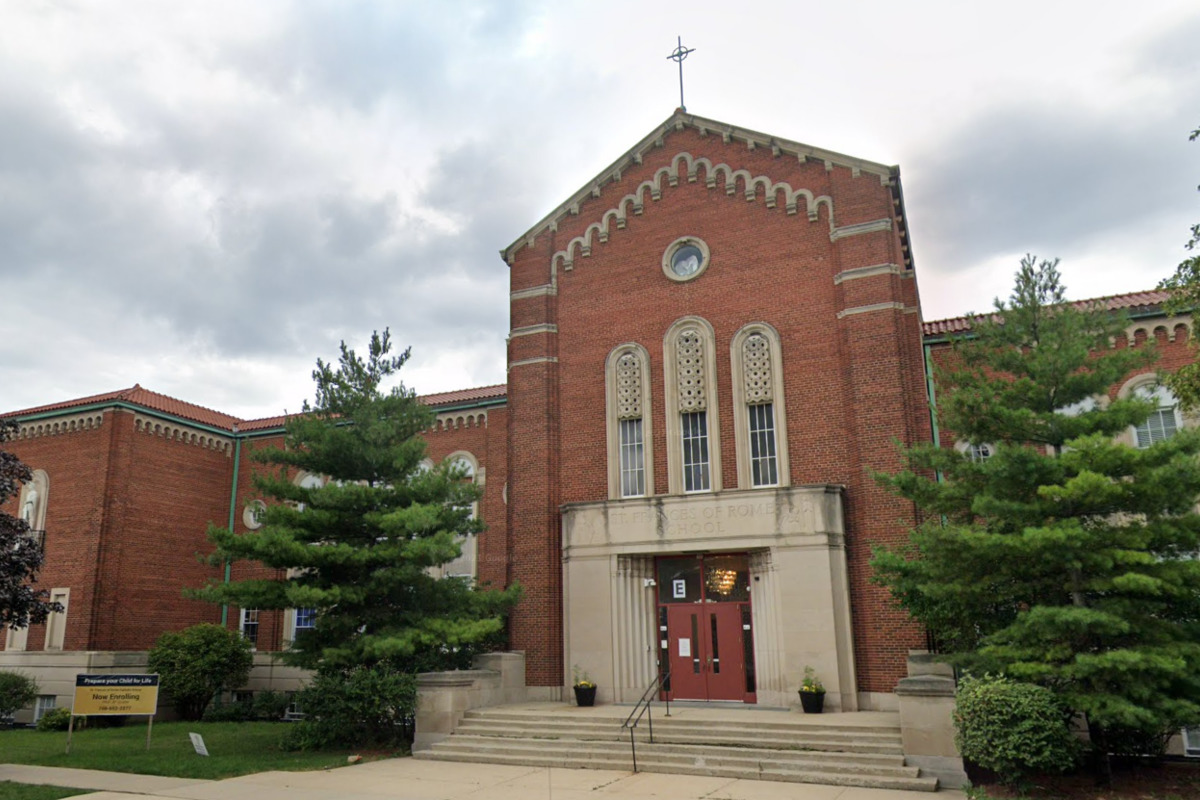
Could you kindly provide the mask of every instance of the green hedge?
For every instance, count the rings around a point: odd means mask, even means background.
[[[1070,716],[1051,691],[1043,687],[988,675],[981,678],[964,678],[957,689],[955,714],[956,742],[962,757],[996,773],[1005,784],[1019,785],[1031,774],[1067,771],[1076,764],[1082,746],[1069,727]]]

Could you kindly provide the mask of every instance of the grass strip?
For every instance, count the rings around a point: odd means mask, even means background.
[[[280,742],[287,729],[286,724],[257,722],[227,723],[158,723],[153,726],[150,749],[146,750],[146,726],[139,720],[118,728],[92,728],[74,732],[71,754],[65,754],[67,733],[21,729],[0,731],[0,763],[24,764],[102,770],[184,778],[218,779],[266,771],[303,771],[345,766],[347,755],[355,751],[288,752],[280,749]],[[188,732],[201,733],[210,756],[206,757],[195,754]],[[375,757],[402,754],[398,753],[371,754]]]

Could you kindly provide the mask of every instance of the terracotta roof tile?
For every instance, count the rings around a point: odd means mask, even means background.
[[[1152,310],[1167,300],[1169,293],[1165,291],[1152,290],[1073,301],[1075,306],[1082,307],[1095,303],[1103,303],[1108,310]],[[923,322],[923,332],[924,336],[933,336],[960,333],[970,330],[969,317],[964,316],[954,318]]]
[[[238,428],[239,432],[248,432],[274,428],[281,428],[292,417],[297,415],[278,415],[278,416],[242,421],[238,423]]]
[[[282,415],[251,420],[246,420],[142,388],[136,383],[133,387],[1,414],[5,417],[17,417],[61,411],[96,404],[126,402],[196,422],[230,431],[250,432],[282,427],[291,415]],[[441,406],[506,397],[506,384],[493,385],[420,396],[419,401],[430,406]]]
[[[507,384],[494,385],[420,396],[417,399],[425,405],[435,406],[506,397]]]
[[[83,406],[121,401],[131,403],[203,424],[229,430],[239,421],[237,417],[151,391],[136,384],[129,388],[16,411],[5,415],[11,417],[67,410]]]

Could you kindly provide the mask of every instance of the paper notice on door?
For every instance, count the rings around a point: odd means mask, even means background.
[[[691,656],[691,646],[690,639],[681,639],[678,641],[679,651],[678,656],[687,658]]]

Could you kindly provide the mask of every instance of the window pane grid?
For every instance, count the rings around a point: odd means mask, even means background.
[[[701,411],[681,414],[682,432],[684,492],[708,491],[710,487],[709,457],[706,412]]]
[[[259,627],[259,609],[242,609],[241,630],[243,637],[250,643],[252,647],[256,647]]]
[[[1166,440],[1175,434],[1177,429],[1174,407],[1160,408],[1151,414],[1147,420],[1136,427],[1137,447],[1142,448],[1148,447],[1155,443]]]
[[[645,478],[642,427],[642,419],[621,419],[619,427],[619,439],[621,495],[627,497],[643,496],[645,492]]]
[[[775,433],[772,403],[764,403],[747,407],[749,420],[752,480],[753,486],[768,486],[778,484],[778,471]]]

